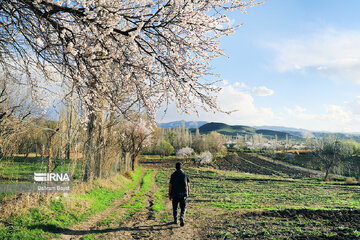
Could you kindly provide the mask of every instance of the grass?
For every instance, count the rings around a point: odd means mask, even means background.
[[[339,185],[339,183],[325,183],[316,179],[294,179],[277,176],[269,176],[201,168],[188,167],[184,169],[190,177],[191,187],[187,217],[195,219],[194,226],[199,227],[203,238],[240,239],[247,238],[270,239],[283,239],[289,236],[296,238],[336,238],[341,234],[353,237],[360,237],[359,225],[346,219],[351,219],[353,210],[359,210],[360,186],[354,185]],[[48,205],[38,208],[31,208],[20,216],[13,216],[6,220],[12,226],[6,226],[0,223],[0,239],[44,239],[55,236],[54,230],[63,228],[80,221],[109,207],[114,200],[123,196],[126,190],[133,189],[140,183],[140,187],[132,197],[116,211],[101,222],[99,226],[111,226],[115,224],[123,224],[136,213],[145,209],[147,205],[146,199],[153,186],[154,172],[149,169],[143,176],[142,169],[138,168],[136,172],[131,173],[131,178],[124,187],[114,189],[100,181],[95,183],[95,187],[83,194],[73,195],[67,199],[63,197],[50,201]],[[164,168],[158,170],[154,180],[159,188],[155,191],[152,209],[160,222],[169,222],[173,219],[169,209],[165,209],[164,203],[167,197],[168,182],[173,169]],[[82,239],[95,239],[95,234],[89,234]],[[344,215],[343,220],[336,217]],[[68,208],[71,200],[72,208]]]
[[[75,223],[86,220],[90,216],[102,211],[110,206],[113,201],[117,198],[121,198],[127,189],[134,188],[141,175],[142,168],[138,168],[135,172],[131,174],[132,180],[127,180],[130,184],[122,186],[118,186],[118,189],[110,189],[105,187],[98,183],[90,190],[84,194],[72,195],[68,198],[65,198],[61,196],[56,199],[51,200],[49,204],[38,207],[31,208],[19,215],[13,215],[6,220],[9,226],[0,225],[0,239],[47,239],[56,236],[55,232],[56,232],[60,229],[65,228]],[[126,182],[123,176],[116,176],[120,182]]]
[[[82,240],[91,240],[95,239],[96,234],[92,233],[94,234],[89,234],[85,236],[80,238]]]
[[[304,208],[311,212],[322,211],[337,211],[349,209],[359,209],[360,187],[353,185],[343,185],[321,182],[315,179],[297,180],[275,176],[267,176],[209,169],[194,168],[190,167],[183,169],[189,174],[191,185],[191,193],[189,197],[189,208],[193,212],[188,217],[196,216],[197,222],[202,222],[202,227],[209,238],[240,238],[281,239],[285,236],[310,236],[324,238],[337,235],[336,234],[346,230],[349,234],[359,234],[357,227],[345,222],[348,229],[342,230],[333,223],[324,219],[312,219],[308,216],[299,215],[295,218],[280,216],[291,210],[301,212]],[[158,172],[162,174],[156,178],[161,188],[166,188],[168,184],[167,176],[171,175],[172,169],[163,169]],[[279,216],[269,216],[255,215],[258,213],[280,211]],[[243,214],[255,214],[248,216],[242,218]],[[162,214],[164,219],[169,216]]]
[[[34,157],[28,157],[28,158],[17,156],[11,157],[5,157],[1,159],[0,166],[0,176],[3,180],[2,183],[8,183],[20,181],[23,182],[33,182],[33,177],[34,172],[47,172],[48,158]],[[55,172],[69,172],[72,167],[72,162],[69,160],[53,159],[53,166],[56,162],[61,164],[53,171]],[[73,179],[77,179],[80,177],[81,169],[81,160],[76,162],[75,170],[72,176]]]
[[[141,180],[140,187],[139,191],[128,201],[120,207],[126,209],[126,213],[123,215],[119,214],[120,210],[113,213],[99,223],[99,226],[108,226],[112,224],[123,224],[126,220],[137,212],[142,211],[145,207],[144,196],[150,189],[152,185],[152,178],[153,172],[149,169]]]
[[[269,210],[278,210],[290,208],[334,209],[342,209],[345,207],[355,209],[359,209],[358,201],[359,193],[354,194],[354,190],[360,191],[360,187],[356,186],[342,186],[323,183],[316,181],[311,181],[291,180],[278,177],[273,177],[269,176],[263,177],[250,174],[225,172],[221,171],[202,170],[190,168],[186,170],[190,176],[193,185],[196,186],[192,192],[192,197],[196,199],[203,200],[200,204],[201,207],[210,207],[230,209]],[[167,185],[164,181],[163,186]]]
[[[155,198],[152,208],[154,211],[159,212],[165,209],[164,201],[164,197],[165,199],[167,195],[166,192],[166,188],[163,186],[161,186],[159,190],[154,194]],[[167,177],[165,171],[161,169],[159,169],[156,176],[155,175],[155,179],[157,183],[161,183],[163,181],[167,181],[165,180]]]

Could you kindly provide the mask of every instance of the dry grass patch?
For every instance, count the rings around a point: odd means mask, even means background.
[[[350,177],[349,177],[347,178],[346,179],[346,184],[355,184],[356,182],[354,178]]]

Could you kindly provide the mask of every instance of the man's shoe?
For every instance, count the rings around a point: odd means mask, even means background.
[[[180,219],[180,226],[184,226],[184,222],[183,219]]]
[[[173,224],[177,224],[177,219],[175,219],[173,223]]]

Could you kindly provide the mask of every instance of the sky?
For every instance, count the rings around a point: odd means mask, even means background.
[[[160,111],[157,117],[157,122],[166,122],[182,120],[191,121],[214,121],[237,125],[262,126],[282,126],[300,128],[316,131],[347,132],[360,132],[360,15],[358,11],[360,7],[360,1],[356,0],[267,0],[263,5],[247,8],[247,15],[237,12],[233,12],[228,16],[234,24],[243,24],[234,34],[222,39],[221,44],[228,58],[223,57],[214,60],[212,66],[216,73],[220,73],[224,81],[222,85],[223,89],[218,96],[218,105],[225,110],[238,110],[230,115],[222,113],[207,113],[200,111],[200,116],[179,114],[173,105],[169,106],[165,115]]]

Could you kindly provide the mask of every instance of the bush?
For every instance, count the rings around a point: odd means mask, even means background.
[[[346,184],[354,184],[355,183],[355,179],[350,177],[349,177],[347,178],[346,179]]]
[[[173,146],[168,142],[164,140],[162,140],[156,148],[155,152],[157,153],[155,154],[158,154],[162,156],[167,156],[172,155],[175,151]]]
[[[181,149],[177,151],[176,156],[181,157],[188,157],[192,155],[193,155],[194,151],[193,149],[189,147],[184,147],[186,148],[181,148]]]
[[[201,153],[200,155],[195,158],[195,162],[201,165],[208,164],[210,164],[212,160],[212,154],[208,151]]]

